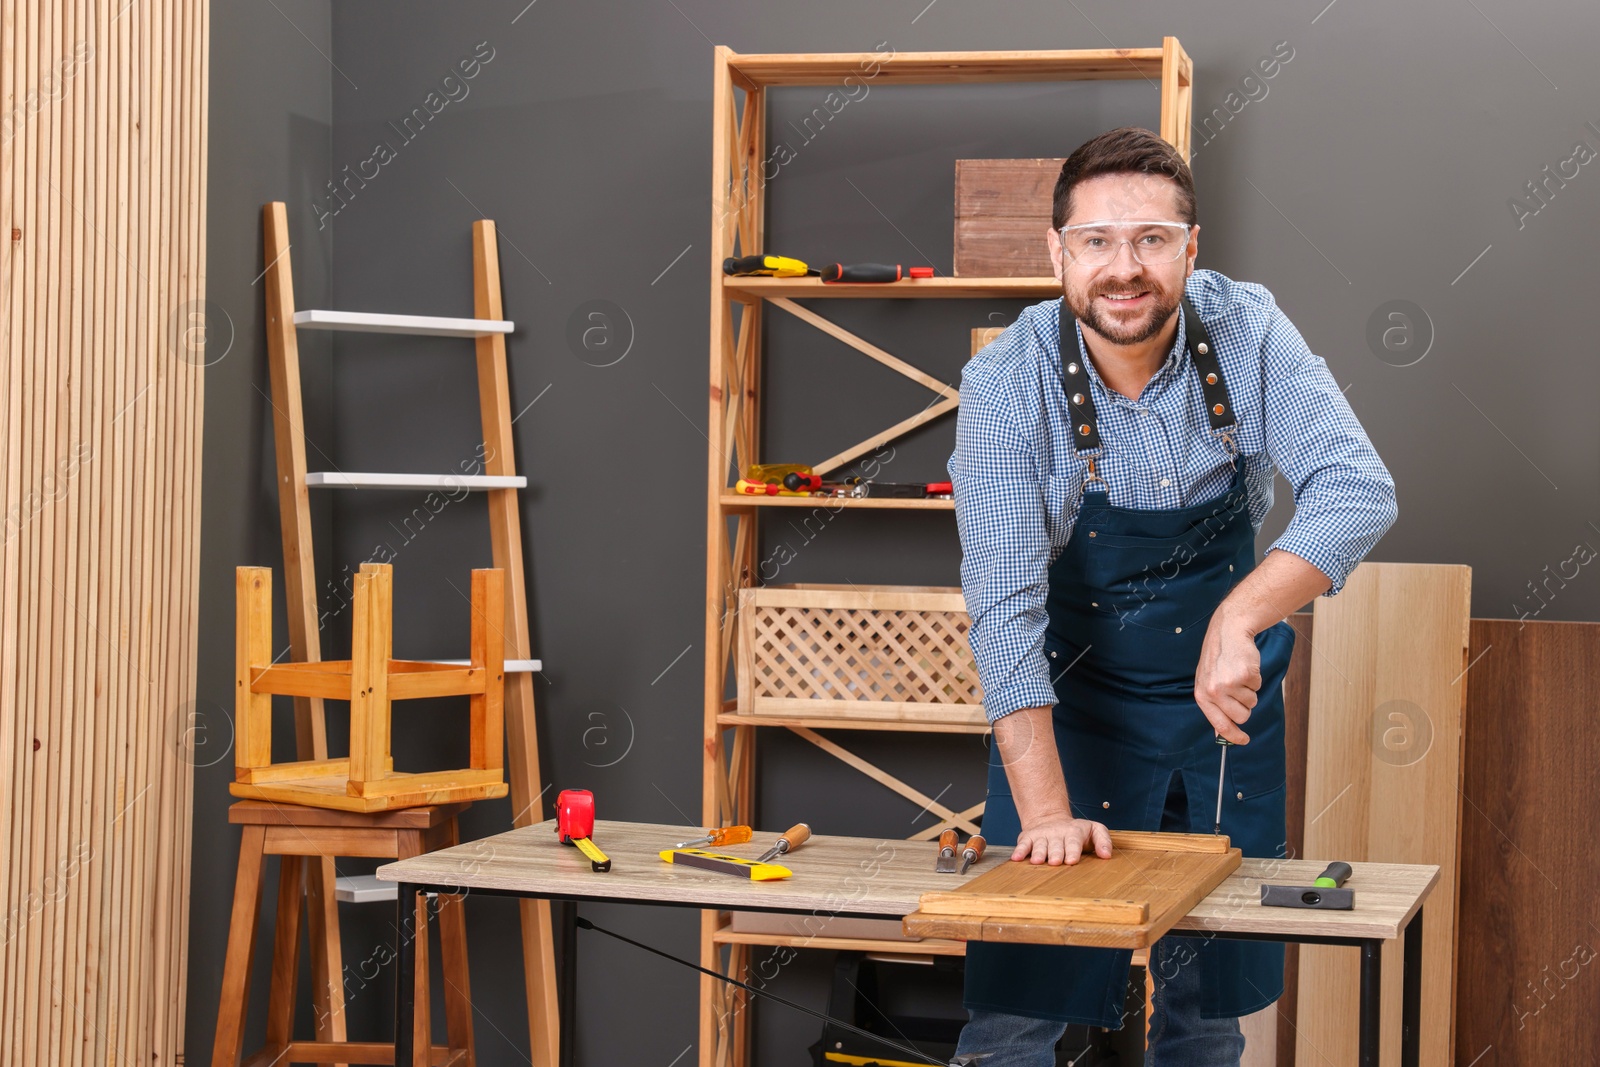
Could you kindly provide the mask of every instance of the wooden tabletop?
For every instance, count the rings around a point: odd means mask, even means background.
[[[794,872],[788,879],[761,882],[662,862],[658,851],[703,834],[702,828],[598,820],[593,840],[614,861],[611,871],[597,874],[576,848],[559,844],[552,820],[380,867],[376,873],[379,880],[528,893],[553,897],[856,916],[902,917],[917,909],[921,893],[959,887],[962,877],[934,873],[935,843],[818,835],[780,862]],[[1436,865],[1353,863],[1347,886],[1354,891],[1355,909],[1345,912],[1262,907],[1258,901],[1261,883],[1309,885],[1328,861],[1245,858],[1239,868],[1174,926],[1176,930],[1372,938],[1395,938],[1439,879]],[[753,860],[777,838],[779,831],[757,832],[750,843],[718,850]],[[968,879],[1008,859],[1006,850],[995,849],[970,870]]]

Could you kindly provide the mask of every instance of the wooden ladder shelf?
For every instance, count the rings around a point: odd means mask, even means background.
[[[515,827],[529,826],[543,820],[532,676],[542,665],[531,657],[518,497],[527,480],[515,472],[510,395],[505,338],[515,325],[504,318],[495,223],[487,218],[473,222],[474,314],[467,318],[295,309],[286,204],[274,201],[262,207],[266,317],[291,660],[302,663],[321,661],[309,491],[313,488],[468,489],[487,493],[493,566],[504,573],[504,729],[510,755],[506,762]],[[482,475],[308,472],[297,332],[299,328],[474,338],[484,447]],[[309,862],[306,881],[313,984],[319,1041],[345,1040],[345,1029],[333,858]],[[549,901],[524,900],[520,903],[531,1056],[534,1067],[557,1067],[560,1034]],[[322,696],[295,697],[297,761],[328,761]]]

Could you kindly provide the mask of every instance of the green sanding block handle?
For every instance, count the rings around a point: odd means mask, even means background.
[[[1314,882],[1315,886],[1326,888],[1337,888],[1343,885],[1352,872],[1351,865],[1342,861],[1336,861],[1331,863]]]

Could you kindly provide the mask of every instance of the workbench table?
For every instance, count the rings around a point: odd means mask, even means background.
[[[418,893],[472,894],[797,913],[829,917],[900,918],[916,910],[921,893],[952,888],[961,882],[933,871],[934,843],[816,835],[790,857],[776,860],[794,870],[790,879],[760,882],[661,861],[658,851],[702,834],[701,828],[598,820],[593,839],[613,861],[612,870],[598,874],[576,848],[558,843],[553,820],[379,867],[378,879],[399,883],[395,1064],[413,1063],[416,904]],[[1378,1067],[1382,942],[1403,936],[1401,1067],[1417,1065],[1423,902],[1440,877],[1436,865],[1353,863],[1348,886],[1356,892],[1354,910],[1332,911],[1261,907],[1260,884],[1310,885],[1327,861],[1246,858],[1240,867],[1176,924],[1174,931],[1240,939],[1351,946],[1360,949],[1359,1067]],[[754,859],[778,836],[759,832],[750,843],[720,850]],[[1008,861],[1007,849],[995,848],[966,877]]]

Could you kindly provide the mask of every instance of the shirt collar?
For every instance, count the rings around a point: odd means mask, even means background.
[[[1170,379],[1181,373],[1188,358],[1185,320],[1180,307],[1177,314],[1178,326],[1173,346],[1166,359],[1146,386],[1141,396],[1164,387]],[[1081,322],[1075,322],[1075,328],[1078,346],[1078,357],[1092,382],[1097,383],[1115,399],[1122,395],[1109,389],[1100,378],[1092,360],[1088,358],[1086,345],[1083,339]],[[1059,317],[1066,311],[1064,295],[1056,300],[1058,321],[1057,336],[1059,337]],[[1059,375],[1060,367],[1058,359],[1057,368]]]

